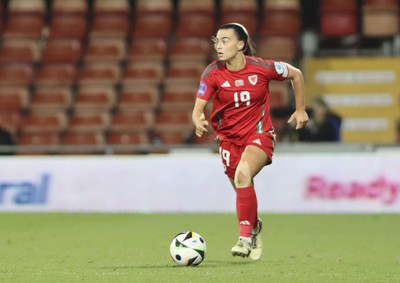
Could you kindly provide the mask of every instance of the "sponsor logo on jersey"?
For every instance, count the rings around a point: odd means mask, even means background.
[[[207,85],[203,82],[200,82],[199,91],[198,89],[198,94],[202,96],[204,95],[207,89]]]
[[[243,86],[244,85],[244,81],[241,79],[239,80],[235,80],[235,86]]]
[[[285,64],[281,62],[274,62],[274,66],[276,71],[278,74],[284,76],[282,77],[287,77],[288,73],[288,69],[286,65],[287,64]]]
[[[260,139],[255,139],[257,140],[254,140],[251,142],[261,145],[261,143]]]
[[[257,85],[256,84],[258,80],[258,76],[257,75],[253,75],[248,77],[249,82],[253,85]]]
[[[220,86],[225,87],[231,87],[231,86],[228,81],[226,81]]]

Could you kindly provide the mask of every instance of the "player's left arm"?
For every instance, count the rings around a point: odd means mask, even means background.
[[[305,96],[304,79],[301,70],[287,63],[286,62],[287,69],[288,67],[288,72],[287,79],[290,79],[295,97],[296,111],[289,117],[288,124],[295,120],[296,124],[295,129],[299,129],[303,127],[308,121],[308,115],[305,109]]]

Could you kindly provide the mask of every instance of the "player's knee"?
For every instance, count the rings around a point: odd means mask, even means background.
[[[244,187],[250,185],[251,181],[250,175],[248,171],[249,170],[243,170],[241,167],[237,172],[234,181],[235,185],[237,188]]]

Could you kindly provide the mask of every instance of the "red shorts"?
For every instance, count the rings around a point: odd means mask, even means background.
[[[250,136],[246,143],[240,146],[232,142],[228,141],[221,141],[220,143],[219,150],[225,172],[227,176],[233,179],[235,175],[236,168],[241,158],[241,156],[245,149],[249,145],[253,145],[258,147],[264,151],[268,157],[268,162],[264,165],[268,165],[272,163],[273,152],[274,148],[275,140],[275,135],[273,131],[267,132]]]

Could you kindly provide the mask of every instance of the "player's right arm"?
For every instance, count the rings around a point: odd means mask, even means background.
[[[195,132],[198,137],[202,137],[203,133],[209,131],[207,130],[208,122],[204,114],[208,101],[203,99],[197,98],[196,99],[194,107],[192,114],[192,120],[195,126]]]

